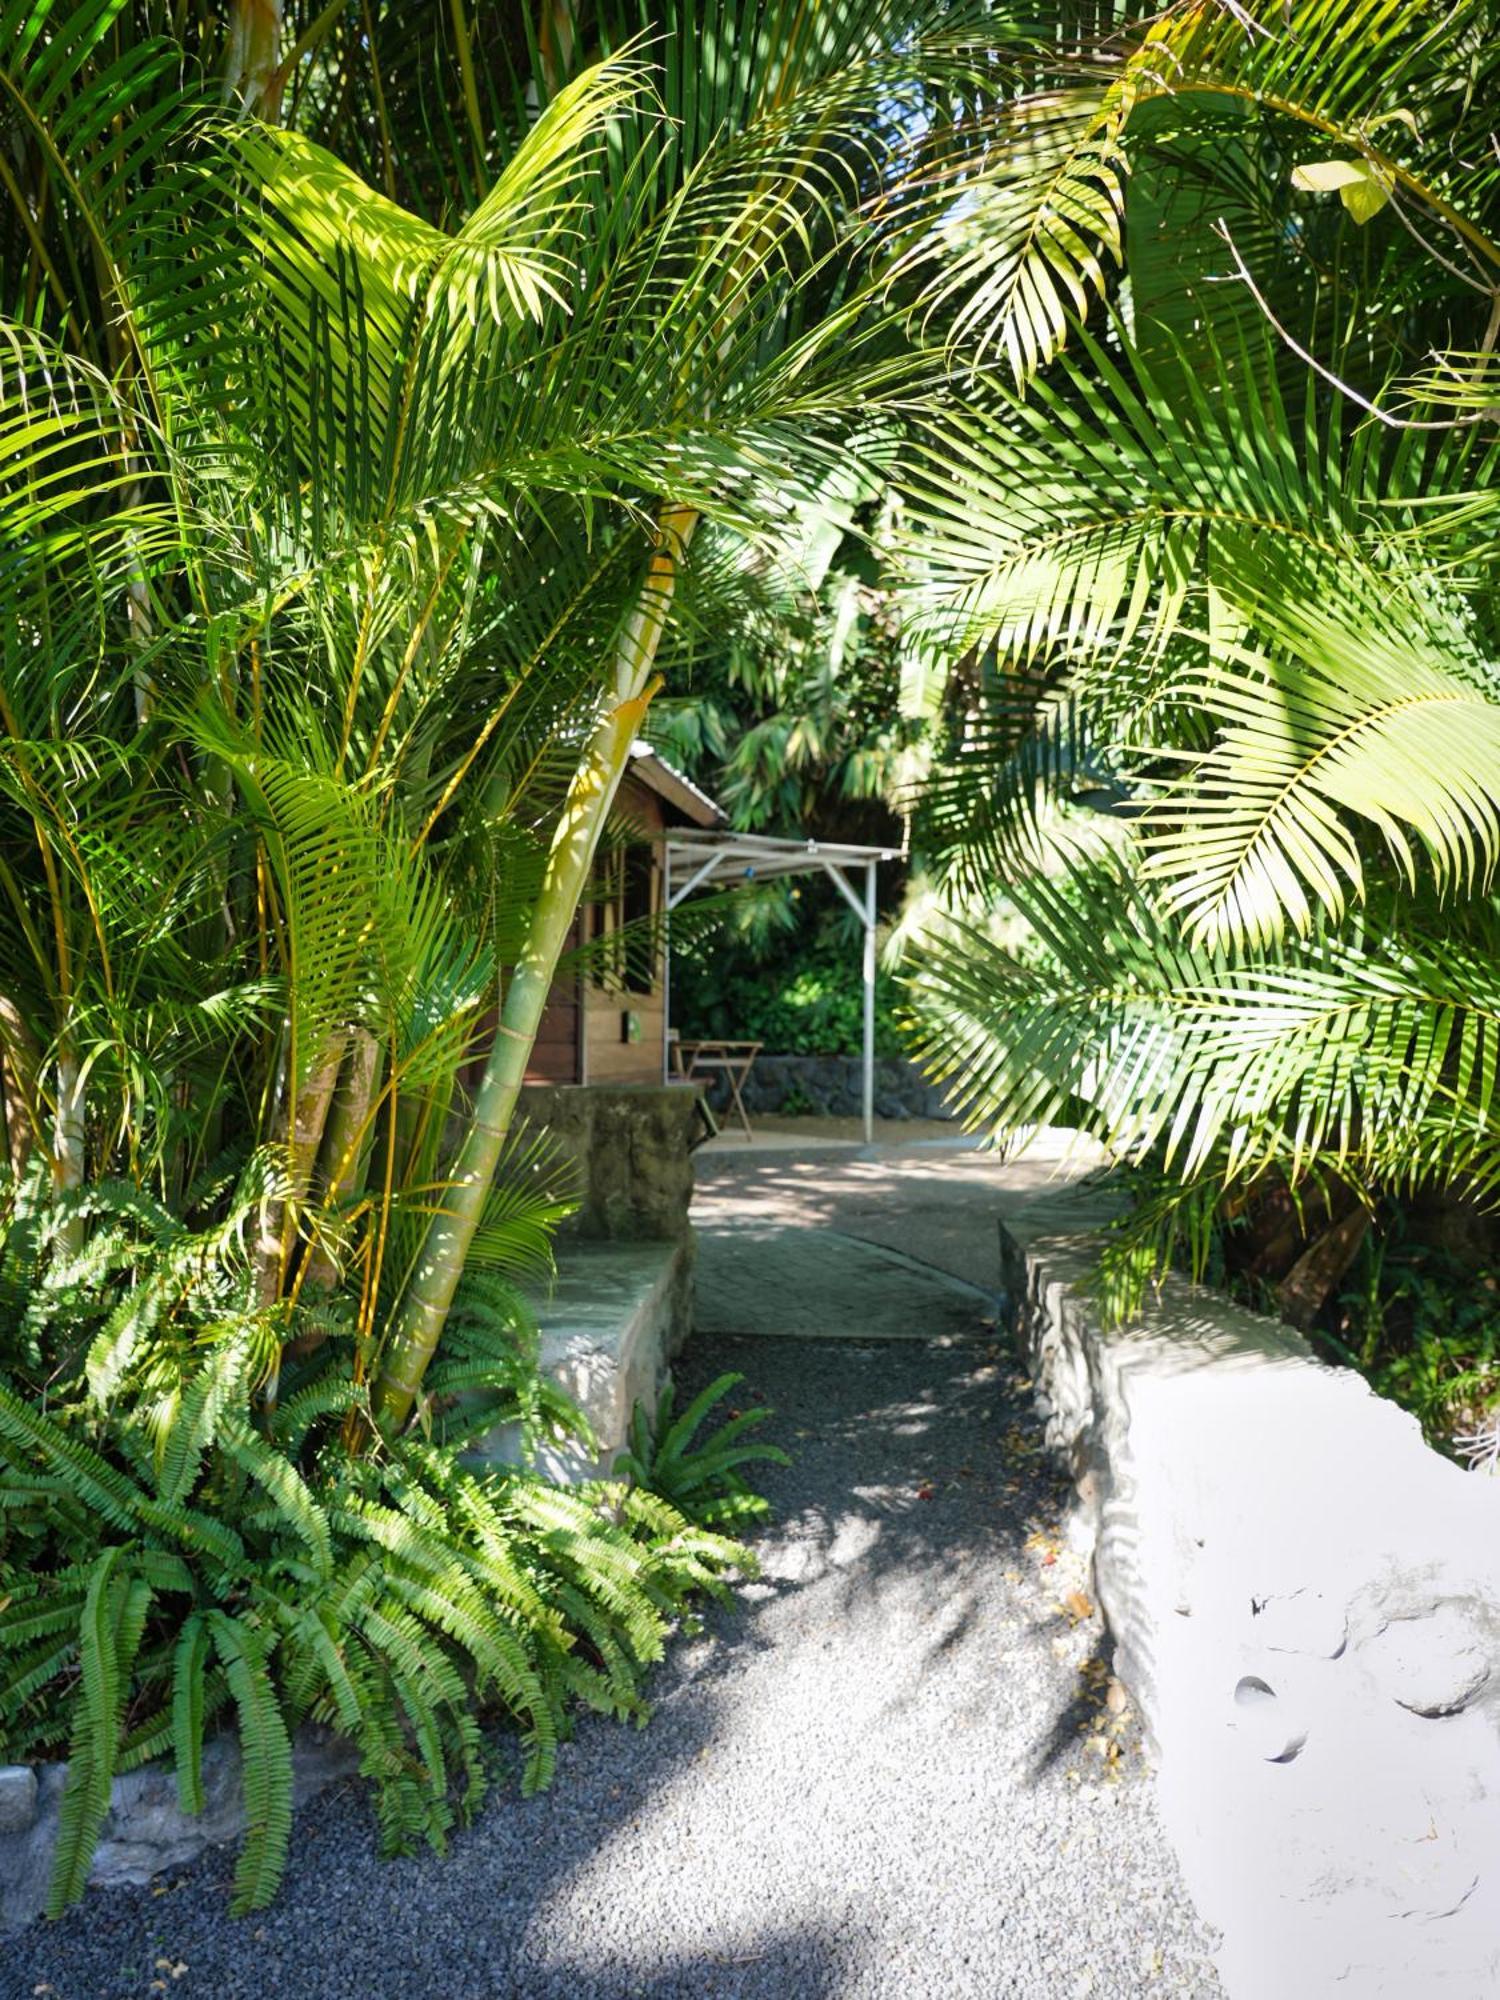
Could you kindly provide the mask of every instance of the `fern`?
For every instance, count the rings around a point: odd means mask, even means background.
[[[658,1495],[610,1481],[568,1493],[527,1473],[472,1470],[456,1454],[470,1422],[505,1416],[539,1435],[584,1421],[538,1374],[535,1327],[502,1277],[479,1273],[431,1383],[439,1408],[435,1441],[402,1435],[373,1453],[350,1453],[344,1420],[368,1408],[347,1313],[326,1301],[307,1311],[280,1375],[287,1397],[277,1405],[259,1391],[266,1324],[218,1253],[149,1202],[105,1187],[61,1206],[91,1214],[98,1236],[71,1242],[43,1195],[17,1188],[0,1214],[0,1270],[28,1330],[0,1351],[26,1369],[0,1386],[0,1757],[70,1758],[50,1907],[58,1911],[83,1892],[117,1775],[157,1757],[171,1762],[183,1811],[204,1809],[203,1755],[211,1730],[232,1718],[241,1746],[246,1822],[232,1901],[237,1912],[265,1906],[283,1876],[290,1833],[293,1731],[307,1719],[329,1725],[356,1744],[388,1852],[444,1841],[477,1806],[487,1781],[481,1724],[502,1717],[518,1731],[525,1791],[548,1784],[576,1707],[644,1721],[640,1682],[694,1593],[716,1591],[750,1556]],[[666,1428],[665,1464],[686,1488],[732,1477],[742,1424],[722,1435],[712,1464],[691,1451],[704,1400]]]
[[[80,1895],[109,1805],[119,1746],[120,1725],[151,1594],[149,1584],[117,1574],[126,1551],[117,1546],[102,1551],[93,1568],[79,1626],[81,1695],[77,1707],[48,1900],[48,1913],[54,1916]]]
[[[701,1443],[693,1442],[708,1416],[744,1378],[729,1372],[708,1385],[680,1415],[674,1415],[674,1392],[670,1383],[660,1398],[653,1428],[641,1404],[633,1410],[630,1449],[616,1458],[614,1475],[662,1497],[682,1514],[704,1528],[729,1523],[743,1525],[764,1517],[770,1504],[750,1490],[739,1469],[749,1463],[790,1463],[782,1448],[763,1442],[743,1442],[749,1432],[765,1422],[772,1412],[762,1407],[734,1414]]]
[[[206,1614],[210,1634],[223,1666],[239,1719],[245,1820],[244,1842],[234,1878],[232,1913],[239,1914],[264,1907],[272,1900],[283,1873],[291,1829],[293,1786],[291,1742],[268,1669],[269,1648],[244,1620],[216,1610]]]
[[[294,1529],[306,1545],[318,1578],[327,1579],[333,1568],[332,1540],[327,1515],[291,1461],[255,1434],[243,1420],[236,1418],[221,1422],[219,1440],[227,1456],[265,1490],[281,1523]]]
[[[201,1813],[205,1804],[202,1780],[202,1749],[207,1710],[206,1670],[212,1637],[205,1615],[194,1611],[184,1620],[174,1649],[171,1718],[171,1735],[180,1807],[187,1814]]]

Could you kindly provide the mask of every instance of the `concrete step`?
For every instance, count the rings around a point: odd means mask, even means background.
[[[559,1241],[555,1280],[533,1298],[541,1334],[540,1362],[543,1372],[582,1408],[600,1445],[597,1454],[577,1439],[542,1446],[536,1468],[548,1478],[571,1484],[608,1473],[627,1440],[629,1424],[637,1400],[653,1407],[691,1323],[694,1247],[691,1239],[675,1242]],[[518,1426],[506,1425],[489,1434],[470,1456],[472,1463],[517,1464],[522,1453]]]

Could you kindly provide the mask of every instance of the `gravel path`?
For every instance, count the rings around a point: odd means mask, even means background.
[[[778,1513],[761,1546],[766,1575],[675,1650],[655,1681],[656,1717],[642,1734],[589,1719],[563,1754],[553,1791],[528,1803],[503,1787],[448,1856],[379,1862],[370,1815],[356,1786],[326,1795],[300,1815],[290,1878],[274,1910],[238,1924],[225,1915],[232,1857],[217,1854],[155,1891],[96,1893],[58,1926],[38,1925],[0,1945],[3,2000],[111,2000],[159,1993],[226,2000],[731,2000],[1136,2000],[1176,1994],[1211,2000],[1220,1990],[1161,1833],[1129,1711],[1119,1714],[1080,1574],[1056,1538],[1065,1493],[1046,1458],[1012,1361],[975,1320],[972,1339],[774,1341],[720,1332],[697,1340],[678,1369],[686,1390],[731,1366],[778,1412],[774,1433],[796,1456],[764,1479]]]

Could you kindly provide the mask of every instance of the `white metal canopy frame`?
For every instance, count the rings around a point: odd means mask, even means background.
[[[861,922],[863,937],[862,971],[863,983],[862,1109],[865,1143],[873,1143],[875,990],[876,870],[880,863],[898,858],[899,849],[715,830],[675,830],[664,837],[663,1036],[663,1079],[670,1077],[670,916],[690,894],[709,887],[794,874],[823,873],[834,883]]]

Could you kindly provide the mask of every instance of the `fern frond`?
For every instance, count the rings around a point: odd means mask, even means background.
[[[293,1776],[291,1744],[270,1671],[269,1649],[262,1638],[243,1620],[212,1609],[205,1616],[212,1641],[222,1663],[239,1722],[246,1829],[234,1880],[232,1912],[241,1915],[266,1906],[276,1894],[285,1866],[292,1822]]]
[[[275,1504],[279,1518],[301,1537],[309,1550],[317,1576],[326,1579],[332,1572],[334,1559],[331,1533],[326,1513],[290,1459],[266,1444],[238,1416],[224,1416],[218,1424],[219,1442],[225,1454],[265,1491]]]
[[[205,1615],[194,1611],[183,1621],[173,1654],[171,1712],[171,1739],[174,1756],[179,1804],[184,1813],[201,1814],[205,1803],[202,1779],[202,1745],[207,1711],[206,1679],[213,1638]]]

